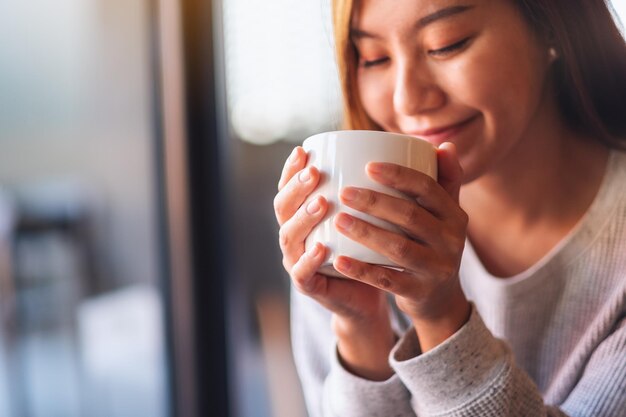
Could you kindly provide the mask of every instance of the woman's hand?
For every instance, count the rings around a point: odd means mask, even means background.
[[[355,209],[393,223],[406,232],[406,236],[384,230],[345,213],[340,213],[335,219],[336,228],[346,236],[386,256],[405,270],[399,271],[364,263],[341,255],[334,261],[334,267],[343,274],[355,280],[389,292],[395,295],[398,307],[412,319],[423,353],[429,350],[456,332],[469,318],[470,307],[461,289],[458,272],[465,241],[468,217],[459,205],[459,191],[462,179],[462,170],[458,162],[455,145],[444,144],[438,148],[439,184],[423,173],[393,164],[371,163],[367,166],[368,175],[375,181],[398,190],[411,197],[410,201],[369,190],[348,187],[342,191],[341,198],[343,203]]]
[[[320,174],[314,167],[305,168],[307,159],[306,152],[300,147],[296,147],[284,166],[278,186],[278,193],[274,200],[274,207],[277,220],[280,226],[279,238],[281,250],[283,254],[283,266],[289,274],[296,289],[317,301],[333,313],[333,328],[338,338],[338,349],[345,366],[354,373],[369,379],[387,379],[392,372],[388,364],[388,355],[395,341],[389,318],[388,305],[385,292],[357,281],[327,277],[316,272],[326,259],[326,248],[318,243],[305,253],[305,239],[315,225],[321,221],[329,207],[327,201],[321,196],[311,200],[307,205],[302,205],[319,184]]]

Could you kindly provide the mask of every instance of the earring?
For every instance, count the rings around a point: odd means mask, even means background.
[[[551,63],[559,58],[559,55],[555,47],[551,47],[548,49],[548,53]]]

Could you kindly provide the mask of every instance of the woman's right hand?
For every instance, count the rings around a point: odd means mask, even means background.
[[[304,205],[305,200],[315,191],[320,179],[320,172],[314,167],[306,167],[307,155],[303,148],[296,147],[286,162],[279,181],[277,194],[274,200],[275,215],[280,226],[279,239],[280,247],[283,254],[283,264],[297,290],[314,299],[333,313],[333,329],[338,339],[338,349],[344,365],[351,371],[365,378],[382,380],[390,376],[391,372],[388,363],[388,354],[396,339],[390,324],[387,298],[383,291],[358,281],[328,277],[316,272],[324,262],[327,250],[322,244],[317,243],[305,253],[305,239],[314,227],[322,220],[328,209],[328,202],[319,195]]]

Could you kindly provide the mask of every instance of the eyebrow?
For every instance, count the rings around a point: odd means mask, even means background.
[[[421,29],[430,24],[435,22],[467,11],[473,8],[473,6],[467,5],[458,5],[443,8],[419,19],[414,26],[417,29]],[[356,28],[350,28],[350,37],[356,40],[366,38],[381,39],[380,35],[375,34]]]

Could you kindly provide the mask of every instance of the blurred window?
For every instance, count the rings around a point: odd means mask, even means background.
[[[135,416],[166,417],[169,413],[166,349],[160,278],[162,274],[157,209],[154,137],[152,74],[150,55],[150,2],[146,0],[68,0],[46,1],[1,0],[0,13],[0,417],[116,417]]]
[[[334,56],[330,15],[330,0],[224,0],[223,5],[224,27],[224,48],[227,89],[227,102],[232,126],[236,135],[243,140],[257,144],[267,144],[282,139],[299,142],[309,134],[335,128],[339,123],[340,103]]]

